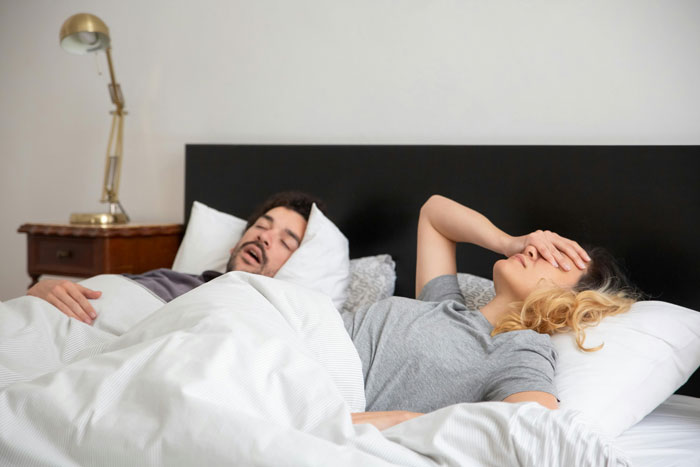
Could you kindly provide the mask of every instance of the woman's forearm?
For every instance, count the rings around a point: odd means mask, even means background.
[[[372,412],[352,413],[352,424],[372,424],[380,430],[383,430],[390,427],[419,416],[424,414],[415,412],[403,411],[386,411],[382,412]]]
[[[440,195],[433,195],[424,205],[421,211],[420,217],[429,223],[438,232],[448,240],[457,243],[471,243],[501,254],[505,254],[506,245],[512,241],[512,237],[494,225],[490,220],[480,213],[466,206]]]

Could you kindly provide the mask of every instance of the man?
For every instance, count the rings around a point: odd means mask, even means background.
[[[231,250],[226,271],[241,271],[273,277],[297,249],[302,241],[313,202],[322,210],[321,201],[308,194],[299,192],[282,192],[273,195],[255,209],[249,218],[244,234],[239,241]],[[67,280],[50,279],[40,281],[28,290],[27,294],[41,298],[52,304],[69,317],[91,324],[97,315],[88,299],[98,299],[102,292],[89,289],[81,285]],[[152,291],[167,302],[222,274],[215,271],[205,271],[199,276],[176,272],[169,269],[159,269],[138,275],[124,274]]]

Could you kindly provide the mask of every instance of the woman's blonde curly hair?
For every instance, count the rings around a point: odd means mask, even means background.
[[[592,248],[588,252],[591,259],[586,272],[572,290],[554,286],[543,286],[532,292],[524,301],[512,304],[514,310],[497,324],[492,332],[492,336],[509,331],[531,329],[537,332],[551,335],[558,333],[573,331],[579,348],[584,351],[598,351],[604,344],[591,348],[584,347],[585,329],[598,324],[605,317],[626,312],[642,296],[629,281],[621,268],[607,251],[601,248]]]

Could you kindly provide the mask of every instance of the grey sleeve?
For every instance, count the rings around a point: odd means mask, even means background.
[[[205,282],[203,276],[196,276],[192,274],[181,273],[168,269],[162,268],[139,274],[121,274],[125,277],[132,280],[156,295],[166,303],[171,301],[175,298],[197,287]]]
[[[492,368],[491,375],[485,391],[485,400],[500,401],[513,394],[525,391],[542,391],[557,396],[554,377],[557,355],[548,335],[541,334],[529,330],[527,331],[510,331],[518,333],[507,346],[506,351],[498,364],[498,368]]]
[[[441,302],[449,300],[454,300],[462,304],[466,303],[459,287],[458,279],[456,275],[443,275],[434,278],[424,286],[418,298],[418,300],[429,302]]]

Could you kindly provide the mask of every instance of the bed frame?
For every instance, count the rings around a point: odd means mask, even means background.
[[[700,268],[700,157],[699,146],[487,146],[231,145],[186,145],[185,220],[195,199],[223,211],[246,217],[255,205],[273,192],[294,189],[312,193],[327,201],[327,214],[349,238],[351,258],[390,253],[397,265],[396,295],[413,296],[414,284],[416,226],[420,206],[432,193],[444,194],[486,214],[495,224],[512,234],[525,234],[537,228],[547,228],[585,244],[604,245],[620,258],[633,280],[651,299],[664,300],[700,311],[700,289],[697,285]],[[459,270],[491,278],[491,265],[499,256],[469,245],[458,247]],[[700,375],[696,374],[679,392],[700,397]]]

